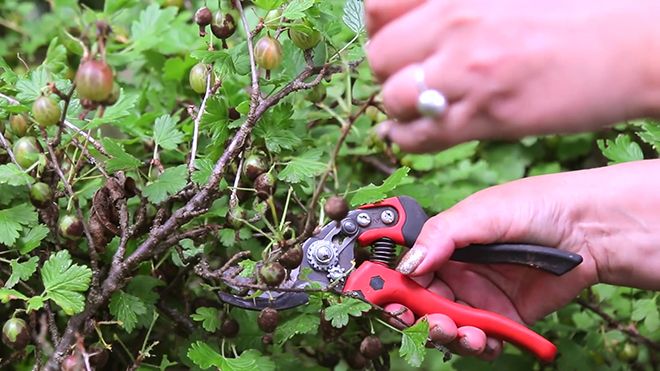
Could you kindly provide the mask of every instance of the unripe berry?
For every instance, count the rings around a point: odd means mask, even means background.
[[[279,41],[269,36],[265,36],[258,40],[254,48],[255,58],[257,64],[261,67],[267,70],[272,70],[278,67],[282,61],[282,48]]]
[[[104,61],[94,60],[89,60],[82,63],[79,67],[75,78],[76,86],[76,90],[81,99],[88,99],[94,102],[102,102],[108,98],[112,92],[114,83],[112,70]]]
[[[58,104],[52,98],[45,96],[41,96],[36,99],[32,106],[32,113],[36,122],[41,126],[45,127],[53,125],[59,122],[61,114],[61,110]]]

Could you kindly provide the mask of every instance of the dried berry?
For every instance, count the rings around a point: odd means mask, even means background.
[[[269,333],[273,332],[277,328],[279,320],[279,315],[277,310],[272,308],[264,308],[260,313],[257,320],[259,328],[264,332]]]
[[[257,195],[260,199],[265,200],[272,195],[275,185],[276,181],[274,175],[269,172],[267,172],[260,175],[255,179],[254,183],[254,187],[257,191]]]
[[[231,318],[226,318],[222,323],[220,328],[220,332],[223,337],[227,338],[231,338],[235,337],[238,333],[240,328],[238,323],[235,319]]]
[[[112,70],[104,61],[94,60],[89,60],[82,63],[79,67],[75,77],[76,91],[81,98],[90,100],[94,102],[102,102],[110,96],[113,90],[114,83]]]
[[[64,215],[60,220],[59,225],[59,231],[61,236],[72,240],[76,240],[80,238],[83,234],[84,230],[82,221],[78,217],[74,215]]]
[[[36,182],[30,189],[30,199],[33,205],[38,208],[44,208],[52,203],[52,191],[49,185],[45,183],[41,182]]]
[[[301,264],[303,255],[302,247],[299,245],[295,245],[297,246],[292,247],[280,256],[279,260],[278,260],[281,265],[287,269],[291,270],[297,268]]]
[[[267,166],[265,161],[263,157],[256,154],[250,154],[246,159],[244,163],[245,175],[251,180],[255,180],[256,178],[267,170]]]
[[[255,60],[259,66],[267,70],[272,70],[278,67],[282,61],[282,47],[279,41],[269,36],[265,36],[258,40],[254,48]]]
[[[235,120],[239,119],[241,115],[240,114],[236,109],[235,107],[230,107],[228,110],[228,118],[231,120]]]
[[[18,164],[25,169],[30,167],[38,161],[41,148],[39,144],[35,138],[30,136],[26,136],[19,139],[14,143],[13,150],[14,155]]]
[[[211,25],[213,15],[209,8],[203,7],[197,10],[194,16],[194,21],[198,24],[199,28],[199,35],[202,37],[206,35],[206,26]]]
[[[215,82],[215,77],[210,68],[210,66],[202,63],[197,63],[190,71],[189,78],[189,82],[192,90],[199,94],[205,93],[208,79],[210,73],[210,85],[212,86]]]
[[[343,197],[339,196],[332,196],[325,202],[324,209],[325,213],[330,219],[338,221],[346,217],[349,211],[349,207],[346,201]]]
[[[9,125],[12,133],[18,137],[22,137],[26,134],[29,127],[27,117],[23,114],[16,114],[10,116],[9,121]]]
[[[61,367],[61,371],[85,371],[85,364],[83,359],[81,355],[76,352],[66,357],[62,360]]]
[[[323,309],[320,313],[320,327],[323,338],[327,341],[331,341],[336,338],[342,335],[345,330],[346,330],[346,326],[341,327],[339,328],[332,326],[331,321],[328,321],[325,317],[325,312]]]
[[[360,345],[360,353],[368,359],[374,359],[380,356],[383,350],[383,345],[380,339],[377,336],[372,335],[365,337],[362,341]]]
[[[268,286],[273,287],[277,286],[282,283],[286,275],[286,272],[284,268],[280,263],[276,262],[271,262],[263,265],[259,270],[259,276],[262,281]]]
[[[25,348],[30,341],[30,336],[26,322],[22,319],[14,317],[6,321],[2,329],[2,340],[4,344],[11,348],[15,350],[21,350]]]
[[[41,96],[36,99],[32,106],[32,113],[36,122],[41,126],[45,127],[53,125],[59,122],[61,113],[61,110],[58,104],[52,98],[45,96]]]
[[[213,34],[218,38],[223,40],[228,38],[234,34],[236,30],[236,25],[235,20],[231,13],[223,13],[222,11],[218,11],[215,16],[215,23],[211,27]]]
[[[321,35],[319,31],[313,28],[310,23],[304,22],[298,22],[293,25],[289,28],[288,33],[289,37],[294,44],[298,47],[304,50],[311,49],[317,46],[321,39]]]

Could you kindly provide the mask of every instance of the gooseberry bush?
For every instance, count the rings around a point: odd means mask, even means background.
[[[342,218],[351,207],[395,195],[412,195],[431,213],[439,212],[479,189],[526,176],[592,167],[658,156],[660,125],[650,120],[627,122],[600,133],[526,138],[518,142],[468,142],[435,154],[409,155],[375,137],[372,126],[386,119],[379,90],[365,59],[364,6],[360,0],[210,0],[6,1],[0,3],[0,313],[2,328],[0,368],[21,370],[156,369],[288,370],[298,366],[308,369],[542,369],[657,369],[660,363],[660,325],[657,293],[599,285],[583,293],[576,301],[534,327],[558,345],[560,354],[556,364],[543,366],[511,346],[493,363],[451,356],[442,348],[427,344],[428,324],[424,321],[402,330],[378,307],[324,290],[311,290],[309,304],[288,310],[249,311],[222,304],[216,293],[278,292],[280,283],[303,260],[301,243],[331,219]]]

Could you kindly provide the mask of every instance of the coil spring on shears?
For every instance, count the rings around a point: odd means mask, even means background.
[[[376,262],[380,262],[386,264],[391,267],[395,261],[396,255],[396,250],[394,241],[388,238],[381,238],[373,243],[372,248],[371,261]]]

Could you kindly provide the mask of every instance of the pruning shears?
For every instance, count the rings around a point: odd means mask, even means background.
[[[548,340],[521,324],[496,313],[459,304],[429,291],[407,276],[395,271],[392,266],[396,258],[396,245],[412,247],[428,217],[420,205],[411,197],[401,196],[386,199],[380,202],[361,206],[349,212],[343,220],[326,224],[319,233],[305,241],[303,245],[303,260],[299,267],[291,271],[288,278],[281,286],[288,288],[305,288],[313,282],[356,297],[381,307],[391,303],[396,303],[406,306],[418,317],[434,313],[442,313],[453,319],[458,326],[474,326],[483,330],[487,335],[513,344],[532,353],[541,361],[552,362],[557,354],[556,346]],[[514,243],[498,244],[472,245],[456,250],[450,258],[455,261],[484,264],[517,264],[529,266],[559,276],[573,269],[583,261],[580,255],[544,246]],[[255,297],[242,297],[220,291],[220,299],[228,304],[247,309],[258,310],[268,307],[276,309],[287,309],[308,303],[308,295],[304,292],[267,292]],[[357,266],[354,257],[354,249],[358,246],[371,245],[371,258]]]

